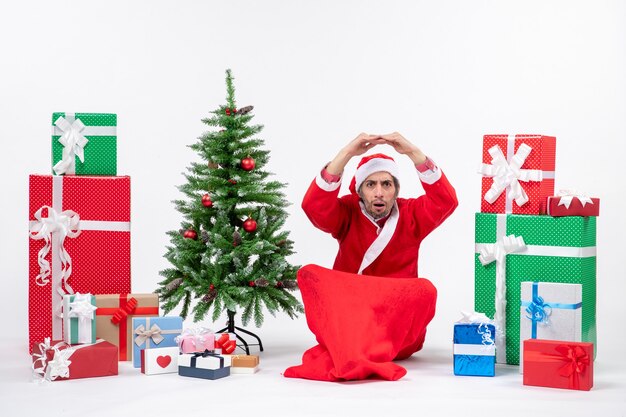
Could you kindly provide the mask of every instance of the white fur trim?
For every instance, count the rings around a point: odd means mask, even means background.
[[[391,213],[377,237],[372,243],[363,256],[362,262],[357,273],[362,274],[363,270],[373,263],[387,246],[391,239],[396,229],[399,218],[399,210],[395,202],[391,212]]]
[[[358,168],[355,173],[355,186],[357,191],[366,178],[375,173],[383,171],[388,172],[394,177],[399,180],[399,170],[397,164],[393,161],[389,159],[383,158],[375,158],[370,160]]]
[[[314,178],[318,187],[325,191],[330,192],[337,190],[340,187],[341,183],[341,179],[337,182],[331,183],[326,182],[321,176],[321,173]]]
[[[438,168],[440,167],[435,167],[435,169],[431,171],[431,170],[421,173],[423,172],[416,171],[418,172],[418,176],[419,178],[422,182],[430,185],[436,182],[440,179],[442,175],[442,171]]]

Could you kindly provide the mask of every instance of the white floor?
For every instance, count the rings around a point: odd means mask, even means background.
[[[129,363],[120,363],[119,376],[38,384],[31,382],[29,358],[18,340],[4,339],[0,347],[0,402],[9,413],[4,416],[140,416],[210,416],[231,417],[252,415],[265,416],[337,415],[346,416],[374,415],[379,416],[429,416],[433,415],[486,416],[626,416],[626,362],[612,359],[611,355],[599,356],[595,363],[595,382],[592,391],[584,392],[523,386],[517,367],[498,365],[495,378],[455,377],[451,372],[451,347],[427,343],[426,349],[401,364],[409,370],[405,377],[396,382],[376,381],[332,383],[283,378],[281,372],[288,366],[299,363],[301,353],[311,344],[310,340],[295,343],[275,338],[264,340],[265,348],[261,355],[261,371],[254,375],[236,375],[216,381],[180,377],[176,374],[144,376]]]

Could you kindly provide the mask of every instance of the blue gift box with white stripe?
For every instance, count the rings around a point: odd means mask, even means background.
[[[495,376],[495,325],[487,323],[456,323],[454,326],[453,348],[454,360],[454,374],[466,376]]]

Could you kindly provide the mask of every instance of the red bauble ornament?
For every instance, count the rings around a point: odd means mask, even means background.
[[[276,283],[276,287],[278,288],[282,288],[283,286],[283,285],[282,281],[277,281]]]
[[[255,287],[255,285],[256,285],[254,281],[249,281],[249,286],[251,287]]]
[[[242,158],[240,165],[242,169],[246,171],[250,171],[254,169],[255,167],[255,160],[251,157],[249,156],[243,159]]]
[[[196,240],[197,238],[197,233],[192,229],[188,229],[184,232],[183,237],[187,239],[191,239]]]
[[[225,114],[229,116],[231,115],[231,111],[230,108],[226,108],[225,110]]]
[[[213,290],[215,288],[213,284],[210,284],[210,290]]]
[[[249,217],[243,223],[243,228],[246,232],[251,233],[257,230],[257,222],[253,219]]]
[[[233,185],[237,184],[237,181],[233,179],[230,179],[227,181]]]
[[[212,207],[213,203],[210,198],[209,194],[205,194],[202,198],[202,203],[205,207],[209,208]]]

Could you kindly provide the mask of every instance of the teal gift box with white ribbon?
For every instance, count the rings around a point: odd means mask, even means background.
[[[132,321],[133,353],[133,365],[136,369],[141,367],[141,350],[147,349],[169,347],[178,347],[176,337],[182,333],[183,327],[183,319],[178,316],[168,316],[164,317],[133,317]]]
[[[522,372],[523,356],[523,341],[529,339],[556,340],[581,342],[583,305],[582,300],[582,285],[574,284],[539,282],[521,282],[520,322],[520,372]]]
[[[52,118],[52,157],[53,173],[57,175],[102,175],[113,176],[117,175],[117,115],[105,113],[86,113],[54,112]]]
[[[63,338],[66,343],[71,344],[90,344],[96,342],[96,322],[95,318],[96,304],[94,295],[76,293],[78,294],[64,295],[63,300]]]
[[[515,215],[476,213],[475,280],[475,310],[484,312],[488,317],[493,318],[497,328],[502,330],[496,336],[496,359],[498,363],[520,364],[520,350],[521,282],[530,280],[544,282],[582,284],[581,341],[596,343],[596,217],[557,217],[534,215]]]

